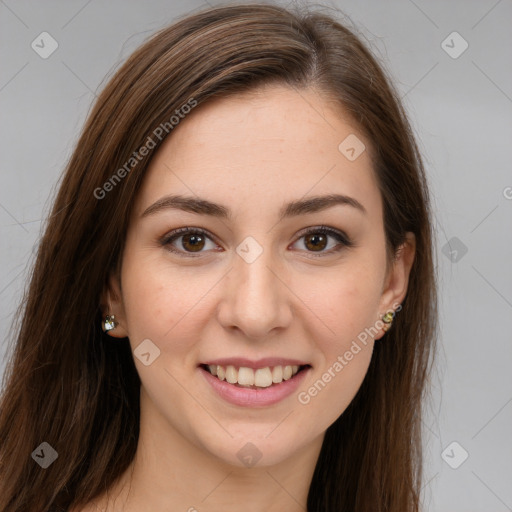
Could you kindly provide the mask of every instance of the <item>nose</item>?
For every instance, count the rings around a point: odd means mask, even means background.
[[[255,261],[249,262],[235,253],[232,267],[225,277],[221,303],[218,309],[218,321],[227,329],[234,331],[240,331],[244,337],[253,340],[262,339],[271,335],[273,331],[283,330],[291,323],[292,317],[291,291],[286,287],[283,267],[277,264],[270,250],[265,249]]]

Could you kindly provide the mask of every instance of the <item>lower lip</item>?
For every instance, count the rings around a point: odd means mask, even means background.
[[[279,402],[293,393],[298,387],[304,379],[311,367],[307,367],[299,372],[291,378],[278,384],[274,384],[266,388],[256,389],[239,387],[219,379],[203,368],[199,367],[200,371],[208,382],[221,398],[234,405],[249,407],[263,407],[272,405]]]

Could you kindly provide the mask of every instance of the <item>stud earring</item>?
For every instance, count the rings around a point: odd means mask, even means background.
[[[106,315],[105,319],[102,322],[102,328],[104,332],[107,332],[112,330],[116,328],[119,324],[115,319],[115,315],[111,314],[113,315]],[[109,311],[113,310],[112,309],[111,306],[110,297],[109,295],[108,305],[109,307]]]
[[[394,313],[392,312],[387,312],[386,314],[382,316],[382,320],[385,324],[381,327],[383,328],[384,332],[387,332],[391,326],[394,318]]]
[[[102,323],[102,328],[104,332],[107,332],[113,330],[118,324],[119,323],[115,321],[115,316],[113,315],[107,315]]]

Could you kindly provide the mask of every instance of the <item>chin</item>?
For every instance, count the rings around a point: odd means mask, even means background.
[[[300,447],[299,445],[302,440],[294,442],[294,437],[290,432],[283,431],[278,435],[273,433],[269,434],[273,430],[266,427],[263,429],[248,428],[246,432],[240,432],[232,438],[226,439],[223,443],[214,442],[214,446],[204,446],[208,451],[217,458],[228,465],[241,468],[268,467],[276,465],[291,457]]]

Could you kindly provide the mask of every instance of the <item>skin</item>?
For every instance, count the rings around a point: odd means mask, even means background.
[[[303,511],[306,507],[307,493],[326,429],[338,418],[352,400],[366,375],[375,340],[371,338],[342,370],[305,405],[299,402],[297,393],[307,391],[349,348],[363,330],[376,325],[385,312],[396,307],[404,299],[414,254],[413,234],[387,266],[381,198],[368,149],[351,162],[337,148],[349,134],[355,134],[369,149],[370,143],[348,116],[313,89],[299,91],[276,85],[198,106],[173,132],[154,156],[133,209],[121,268],[121,284],[113,275],[102,299],[119,324],[109,335],[120,338],[128,336],[133,350],[145,339],[150,339],[161,352],[149,367],[134,358],[141,380],[141,432],[135,461],[111,491],[108,509],[106,494],[83,510],[141,510],[235,511],[243,504],[244,511]],[[197,365],[209,359],[234,356],[257,359],[271,355],[307,360],[312,367],[298,391],[273,406],[254,408],[231,405],[218,396],[200,374]],[[201,197],[231,209],[230,220],[170,208],[142,217],[142,213],[157,200],[170,193]],[[351,196],[364,206],[365,213],[347,204],[278,221],[278,210],[289,201],[336,193]],[[216,238],[206,238],[200,253],[192,252],[180,235],[171,243],[183,256],[171,252],[158,241],[175,228],[200,226]],[[355,245],[333,252],[340,242],[330,236],[317,253],[300,231],[324,225],[345,232]],[[254,262],[248,263],[236,253],[237,246],[250,235],[264,250]],[[254,467],[245,467],[236,454],[247,442],[252,442],[263,456]],[[376,340],[385,334],[377,329]]]

